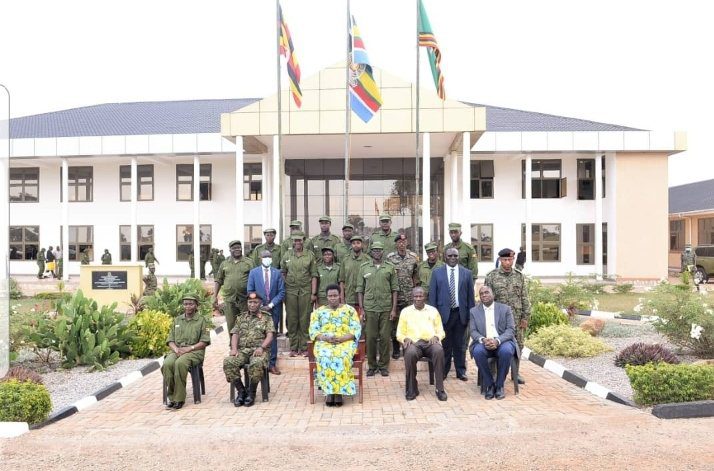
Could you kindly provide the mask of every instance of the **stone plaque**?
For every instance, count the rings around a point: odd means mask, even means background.
[[[92,271],[92,289],[97,290],[103,289],[104,290],[127,290],[127,271]]]

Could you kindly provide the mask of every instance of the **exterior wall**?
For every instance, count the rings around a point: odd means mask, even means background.
[[[706,212],[702,212],[692,215],[673,213],[669,214],[669,221],[678,220],[684,220],[684,244],[690,244],[695,248],[699,243],[699,233],[698,228],[700,219],[714,218],[714,211],[710,211]],[[668,263],[669,267],[680,269],[681,260],[681,250],[676,251],[669,251],[668,256]]]
[[[658,279],[667,277],[668,259],[668,156],[664,154],[618,153],[616,157],[617,187],[617,199],[616,203],[617,229],[612,233],[617,239],[616,253],[617,257],[616,274],[624,278],[637,278]]]

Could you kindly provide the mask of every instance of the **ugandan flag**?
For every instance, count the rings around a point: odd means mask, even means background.
[[[441,53],[422,2],[422,0],[418,0],[418,41],[420,47],[426,47],[434,81],[438,95],[443,100],[445,100],[444,78],[442,74],[440,65],[441,59]]]
[[[285,22],[280,4],[278,2],[280,35],[279,40],[279,54],[285,57],[287,61],[287,68],[292,96],[297,107],[301,108],[302,94],[300,87],[300,68],[295,53],[289,29],[287,23]]]
[[[373,77],[372,70],[361,34],[352,15],[351,20],[350,43],[350,52],[351,62],[349,65],[350,70],[349,79],[349,87],[350,105],[353,112],[366,123],[374,116],[380,108],[382,104],[381,94]]]

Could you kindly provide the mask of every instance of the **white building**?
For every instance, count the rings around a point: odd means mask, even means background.
[[[334,66],[302,82],[303,106],[298,110],[283,91],[282,152],[277,151],[277,98],[108,104],[12,119],[12,153],[10,181],[12,274],[36,274],[35,252],[41,247],[63,243],[68,275],[79,273],[77,253],[88,247],[96,264],[105,248],[111,251],[115,263],[139,261],[151,245],[159,261],[157,275],[188,275],[187,254],[192,250],[220,247],[227,253],[227,242],[237,238],[258,244],[263,227],[280,227],[279,183],[283,185],[283,225],[293,219],[303,220],[309,236],[319,233],[317,218],[324,213],[333,217],[333,232],[339,234],[342,221],[350,220],[367,236],[377,225],[377,214],[386,211],[393,215],[393,229],[404,229],[413,241],[418,226],[423,240],[444,240],[448,223],[460,221],[480,254],[479,273],[483,275],[494,266],[496,252],[502,247],[527,247],[526,272],[541,276],[606,274],[639,279],[657,279],[667,275],[667,157],[685,149],[684,136],[490,106],[439,100],[431,90],[421,90],[419,170],[423,200],[416,193],[415,87],[376,69],[375,77],[381,88],[384,105],[368,125],[353,118],[350,142],[350,176],[346,215],[344,197],[345,154],[344,66]],[[284,159],[285,174],[280,173],[280,158]]]

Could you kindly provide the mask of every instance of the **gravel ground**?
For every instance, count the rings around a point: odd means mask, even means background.
[[[636,342],[642,342],[652,344],[658,343],[663,344],[676,353],[683,363],[694,362],[697,358],[680,351],[677,347],[668,343],[666,338],[655,331],[654,327],[648,324],[632,323],[625,321],[607,321],[602,334],[598,337],[614,349],[595,357],[584,358],[551,357],[552,360],[563,365],[566,369],[576,372],[589,381],[595,382],[631,400],[633,399],[633,392],[624,369],[614,365],[615,358],[622,349]]]

